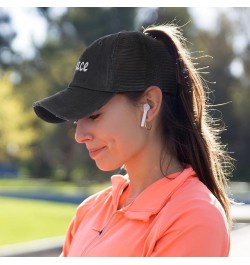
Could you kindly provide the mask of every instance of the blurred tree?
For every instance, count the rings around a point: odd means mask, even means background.
[[[228,138],[233,147],[232,149],[235,153],[235,157],[237,161],[237,167],[235,180],[245,181],[249,181],[249,176],[250,172],[249,161],[250,135],[250,128],[248,120],[250,108],[250,32],[249,28],[250,18],[250,8],[235,8],[231,10],[234,18],[233,24],[231,21],[232,32],[227,41],[231,42],[235,56],[230,65],[230,70],[234,77],[233,82],[229,84],[228,92],[232,101],[232,108],[230,112],[230,116],[233,120],[232,126],[229,128],[229,132],[233,128],[233,133],[228,133]]]
[[[150,9],[151,12],[147,12],[148,14],[146,18],[145,16],[143,23],[143,27],[146,27],[152,24],[157,24],[174,23],[180,26],[187,24],[190,20],[191,18],[187,8],[179,7],[159,7],[161,8]],[[185,32],[186,34],[187,32],[188,28],[184,28]]]
[[[5,73],[4,77],[0,79],[0,121],[1,126],[0,129],[0,135],[1,139],[0,144],[0,161],[3,163],[16,163],[18,159],[18,161],[26,161],[32,157],[31,148],[30,148],[36,139],[37,140],[38,135],[35,129],[30,126],[33,114],[30,110],[25,112],[24,103],[19,96],[14,93],[14,89],[10,81],[10,73]]]
[[[225,104],[221,106],[211,107],[219,111],[210,111],[215,118],[222,118],[226,129],[222,135],[222,143],[228,143],[228,150],[232,153],[232,157],[236,160],[235,164],[236,168],[234,175],[231,180],[236,181],[249,181],[249,166],[248,151],[250,147],[250,127],[246,121],[247,115],[249,115],[249,106],[250,82],[249,78],[250,70],[250,58],[249,54],[250,32],[247,26],[242,23],[250,19],[250,9],[232,8],[228,8],[227,12],[222,13],[218,18],[217,27],[215,31],[200,31],[196,32],[196,38],[192,38],[195,42],[195,47],[207,54],[213,57],[209,62],[210,72],[207,77],[207,81],[216,82],[216,84],[209,84],[210,89],[214,92],[210,95],[213,100],[213,104]],[[239,42],[247,44],[240,48]],[[242,67],[242,73],[239,72]]]
[[[128,30],[134,30],[135,17],[136,13],[136,8],[129,7],[123,8],[119,8],[116,7],[112,8],[73,8],[69,10],[68,16],[68,20],[74,25],[75,31],[79,39],[84,42],[87,46],[93,41],[101,36],[117,32],[125,29]]]
[[[2,8],[0,8],[0,56],[0,70],[5,69],[9,66],[14,62],[13,58],[15,54],[12,48],[11,47],[11,43],[15,37],[16,35],[10,24],[10,17],[4,12]]]

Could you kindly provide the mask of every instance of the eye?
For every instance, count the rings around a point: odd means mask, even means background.
[[[88,117],[88,118],[92,120],[96,120],[101,114],[94,114],[96,115],[92,115]]]

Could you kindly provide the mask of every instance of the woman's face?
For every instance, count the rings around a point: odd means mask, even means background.
[[[95,161],[98,168],[104,171],[111,171],[121,167],[122,165],[135,162],[137,157],[139,157],[146,144],[146,137],[145,128],[141,128],[140,126],[143,110],[143,105],[134,106],[124,95],[117,94],[105,105],[101,108],[93,113],[88,117],[78,120],[76,130],[75,138],[78,143],[83,143],[85,144],[91,158]]]

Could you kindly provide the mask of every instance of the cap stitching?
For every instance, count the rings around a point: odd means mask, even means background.
[[[156,82],[157,80],[157,85],[159,85],[160,81],[159,73],[158,72],[156,68],[157,68],[156,56],[153,56],[153,53],[152,48],[154,48],[152,44],[154,44],[153,42],[155,39],[151,37],[148,38],[152,38],[151,39],[149,43],[150,43],[149,51],[151,59],[154,65],[154,77]],[[160,63],[159,61],[158,63]],[[163,89],[162,87],[161,89]],[[156,46],[155,47],[156,49]]]
[[[111,71],[109,71],[110,77],[110,81],[109,83],[110,89],[113,90],[108,92],[115,92],[114,89],[113,85],[114,87],[113,73],[114,75],[113,71],[114,73],[113,69],[115,56],[118,44],[119,38],[121,34],[119,33],[118,33],[114,41],[114,47],[112,52],[111,61],[111,66],[110,64]],[[119,81],[119,86],[120,84],[120,79]]]

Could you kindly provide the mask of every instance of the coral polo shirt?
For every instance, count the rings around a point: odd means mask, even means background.
[[[224,210],[219,202],[203,183],[199,180],[192,168],[188,166],[184,171],[172,174],[158,180],[149,186],[129,205],[120,210],[118,206],[121,195],[130,182],[126,176],[117,175],[111,176],[112,186],[86,199],[77,209],[76,214],[72,220],[68,229],[61,256],[116,257],[175,256],[194,256],[228,256],[230,247],[229,230]]]

